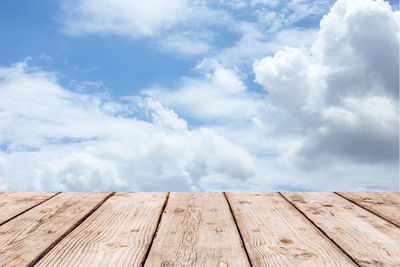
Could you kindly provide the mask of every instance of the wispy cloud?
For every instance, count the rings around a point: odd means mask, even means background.
[[[62,31],[67,34],[72,35],[78,35],[95,34],[99,35],[112,34],[126,36],[135,39],[147,37],[154,38],[160,46],[161,50],[173,54],[177,52],[186,55],[194,55],[203,54],[209,51],[210,47],[209,43],[212,42],[212,32],[206,29],[211,25],[225,24],[232,20],[225,11],[208,7],[205,2],[199,1],[187,1],[183,0],[163,1],[154,0],[146,1],[137,0],[133,1],[119,0],[115,1],[93,0],[76,0],[72,1],[62,1],[62,12],[57,19],[62,25]]]

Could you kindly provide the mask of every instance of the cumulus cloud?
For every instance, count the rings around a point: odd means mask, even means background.
[[[269,127],[269,131],[298,137],[301,141],[291,159],[307,169],[324,168],[332,164],[343,164],[351,162],[355,164],[378,164],[382,162],[391,166],[393,180],[399,174],[397,169],[399,154],[399,110],[398,106],[399,72],[399,11],[394,12],[388,3],[383,1],[356,1],[338,0],[321,22],[321,27],[316,40],[310,49],[290,47],[286,47],[272,56],[261,59],[254,64],[254,71],[256,75],[256,81],[268,91],[270,102],[275,110],[281,111],[281,119],[292,125],[287,127],[279,123]]]
[[[147,89],[145,93],[187,117],[196,119],[209,125],[221,135],[244,148],[256,159],[255,174],[246,184],[240,184],[240,188],[251,190],[258,188],[298,190],[339,190],[374,189],[395,190],[398,186],[399,129],[398,86],[398,13],[392,11],[389,5],[382,1],[344,1],[340,0],[321,21],[321,27],[318,31],[310,30],[292,29],[275,34],[276,41],[267,43],[258,40],[258,46],[247,45],[242,47],[253,47],[254,56],[263,49],[271,51],[284,41],[288,44],[273,55],[257,60],[254,64],[255,81],[265,89],[266,94],[255,93],[249,90],[244,82],[245,76],[237,69],[230,67],[234,57],[240,55],[239,50],[249,57],[245,49],[230,48],[218,56],[218,61],[206,59],[195,70],[201,74],[197,77],[184,77],[177,89],[171,90],[157,88]],[[255,36],[262,33],[247,31]],[[382,27],[368,27],[369,23]],[[373,23],[375,19],[386,23]],[[254,29],[250,24],[242,26]]]
[[[253,175],[253,158],[244,150],[226,140],[211,129],[203,128],[189,130],[186,121],[178,117],[176,113],[150,98],[137,97],[126,103],[116,103],[104,97],[72,92],[60,87],[54,74],[27,65],[25,61],[9,67],[0,67],[0,189],[5,190],[76,190],[80,191],[91,190],[187,190],[205,190],[201,185],[203,179],[217,179],[224,184],[231,179],[243,180]],[[141,120],[133,118],[139,112],[149,115],[149,120]]]

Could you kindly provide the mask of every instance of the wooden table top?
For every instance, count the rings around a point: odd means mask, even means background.
[[[2,192],[0,196],[0,266],[210,266],[222,267],[231,266],[400,266],[400,192],[375,193],[365,192],[342,192],[307,193],[289,192],[239,193],[227,192],[202,193],[134,192],[52,192],[48,193],[32,192]]]

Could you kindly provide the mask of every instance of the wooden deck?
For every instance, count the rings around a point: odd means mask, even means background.
[[[229,266],[400,266],[400,193],[277,193],[0,193],[0,266],[204,266],[224,267]]]

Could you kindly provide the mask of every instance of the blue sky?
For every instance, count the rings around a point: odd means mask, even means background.
[[[2,1],[0,22],[2,26],[0,34],[6,42],[1,42],[0,47],[3,51],[8,51],[1,54],[1,65],[8,65],[23,60],[28,57],[32,57],[32,64],[52,71],[56,70],[62,73],[60,79],[66,87],[71,80],[80,81],[101,81],[116,95],[129,95],[142,89],[157,84],[169,87],[177,83],[180,77],[193,74],[191,70],[197,63],[206,57],[217,55],[222,49],[230,47],[240,40],[241,34],[217,25],[212,25],[208,27],[217,34],[213,44],[213,50],[204,55],[184,55],[173,53],[165,53],[156,47],[160,46],[150,37],[146,37],[135,39],[129,36],[114,34],[95,34],[80,36],[71,36],[62,33],[62,26],[60,22],[63,12],[60,7],[60,1],[50,1],[40,0],[35,2],[29,1]],[[325,1],[322,11],[290,24],[291,28],[301,27],[308,28],[317,28],[321,18],[334,1]],[[230,14],[244,21],[256,23],[255,12],[264,6],[260,3],[252,7],[228,10]],[[213,8],[226,9],[226,5],[220,4],[215,1],[210,1]],[[254,75],[250,74],[248,86],[257,88],[257,84],[251,84]],[[277,3],[276,9],[283,8],[285,3]],[[251,65],[252,61],[244,62]],[[264,38],[268,40],[268,34]]]
[[[1,49],[8,52],[1,55],[1,64],[6,65],[23,60],[27,57],[32,57],[32,63],[47,69],[59,71],[64,75],[60,79],[67,87],[71,80],[82,81],[102,81],[106,87],[112,88],[112,94],[121,95],[130,94],[154,83],[172,84],[177,79],[188,71],[193,64],[193,58],[189,59],[172,57],[158,52],[152,45],[151,40],[133,40],[129,37],[112,35],[108,36],[84,36],[72,37],[61,33],[57,17],[60,13],[59,4],[55,1],[24,1],[24,3],[13,1],[3,1],[1,5],[1,34],[8,42],[1,42]]]
[[[250,190],[398,190],[398,51],[399,11],[395,1],[304,0],[194,1],[174,0],[167,4],[162,1],[89,0],[31,1],[0,1],[0,100],[0,190],[157,190],[187,191]]]

